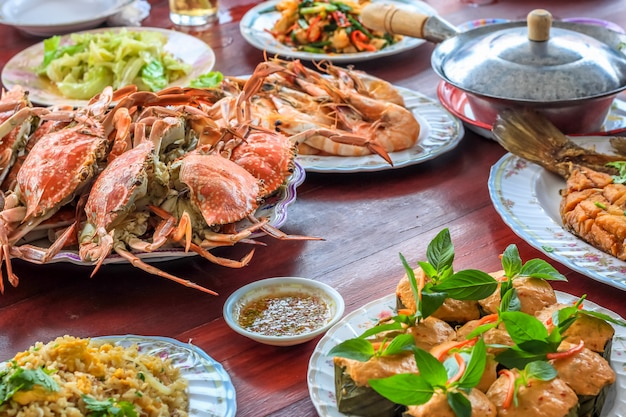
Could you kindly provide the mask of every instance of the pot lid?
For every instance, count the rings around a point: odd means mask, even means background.
[[[523,101],[540,101],[545,102],[566,101],[613,94],[626,88],[626,55],[595,38],[576,31],[561,27],[553,27],[550,13],[544,10],[535,10],[528,14],[527,22],[508,23],[482,27],[447,39],[435,51],[432,58],[433,68],[443,78],[460,89],[479,95]]]

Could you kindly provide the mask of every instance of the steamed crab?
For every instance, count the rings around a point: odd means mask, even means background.
[[[49,218],[61,208],[87,189],[91,181],[100,170],[100,165],[106,157],[109,145],[108,136],[117,128],[119,137],[124,136],[128,124],[121,120],[117,120],[117,126],[112,125],[114,114],[109,113],[105,117],[105,112],[114,96],[112,89],[108,88],[90,102],[89,106],[79,112],[52,112],[45,109],[32,110],[28,107],[20,110],[0,125],[0,132],[31,117],[34,112],[41,118],[53,120],[62,119],[67,121],[68,125],[46,133],[36,142],[24,160],[16,177],[16,188],[6,196],[3,209],[0,213],[0,242],[2,246],[2,257],[6,262],[8,279],[13,286],[17,285],[19,279],[12,271],[10,259],[12,246],[39,224]],[[52,246],[40,261],[44,262],[56,254],[65,244],[61,239],[57,244]],[[73,225],[61,236],[66,240],[72,235]],[[29,251],[18,252],[18,256],[28,257]],[[0,293],[3,289],[2,280],[0,280]]]

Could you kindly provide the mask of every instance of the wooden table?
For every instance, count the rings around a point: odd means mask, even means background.
[[[317,414],[308,394],[306,375],[309,360],[318,340],[287,349],[257,344],[231,331],[222,319],[222,306],[229,294],[245,284],[268,277],[301,276],[331,284],[345,297],[346,313],[392,292],[403,271],[398,254],[402,252],[411,264],[424,259],[427,244],[442,228],[449,228],[456,250],[455,269],[475,268],[487,271],[500,270],[499,256],[510,243],[518,246],[522,259],[547,258],[514,234],[495,211],[486,188],[490,167],[506,153],[498,144],[468,131],[457,148],[431,161],[402,169],[356,174],[309,174],[298,190],[297,201],[289,207],[287,223],[281,228],[288,233],[324,237],[324,241],[280,241],[263,237],[266,247],[258,247],[250,265],[242,269],[226,269],[194,257],[160,263],[158,267],[219,291],[220,297],[210,296],[124,265],[105,266],[91,279],[91,268],[63,263],[38,266],[15,260],[14,267],[21,280],[17,289],[8,285],[0,299],[0,360],[6,360],[37,341],[47,341],[64,334],[84,337],[119,334],[161,335],[192,342],[225,366],[237,390],[238,416],[313,416]],[[252,5],[246,0],[223,0],[219,23],[195,35],[209,43],[218,57],[215,69],[230,75],[250,74],[264,55],[247,44],[239,34],[238,21]],[[438,78],[430,68],[430,55],[435,45],[425,44],[411,51],[387,58],[359,64],[355,67],[435,98]],[[545,3],[537,0],[501,0],[490,6],[471,7],[454,0],[430,0],[431,5],[454,24],[485,17],[524,18],[528,11]],[[626,317],[626,308],[621,291],[553,263],[570,281],[554,286],[575,295],[588,294],[588,298]],[[558,18],[588,16],[626,25],[626,10],[620,0],[571,0],[551,2],[551,12]],[[12,27],[0,26],[0,67],[18,52],[40,40],[24,36]],[[172,29],[166,0],[152,1],[151,14],[142,25]],[[248,247],[237,247],[216,253],[236,258],[246,253]]]

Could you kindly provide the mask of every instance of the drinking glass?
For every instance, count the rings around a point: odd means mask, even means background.
[[[218,8],[218,0],[169,0],[170,12],[170,19],[174,24],[182,26],[201,26],[216,20]]]

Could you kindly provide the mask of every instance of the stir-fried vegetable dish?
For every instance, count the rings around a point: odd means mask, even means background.
[[[165,50],[167,35],[156,31],[129,31],[123,30],[93,33],[71,34],[69,43],[64,43],[59,35],[44,40],[44,55],[42,64],[37,68],[37,74],[47,78],[54,83],[65,97],[76,99],[89,99],[101,92],[107,86],[111,86],[115,89],[132,84],[137,85],[139,90],[156,91],[163,89],[171,82],[188,74],[191,70],[191,66],[181,61]]]
[[[372,30],[363,26],[359,18],[361,9],[366,3],[356,2],[348,0],[337,1],[291,0],[282,0],[276,6],[276,10],[281,12],[281,17],[275,24],[271,32],[279,42],[305,52],[318,53],[343,53],[374,52],[382,49],[399,41],[402,37]]]

